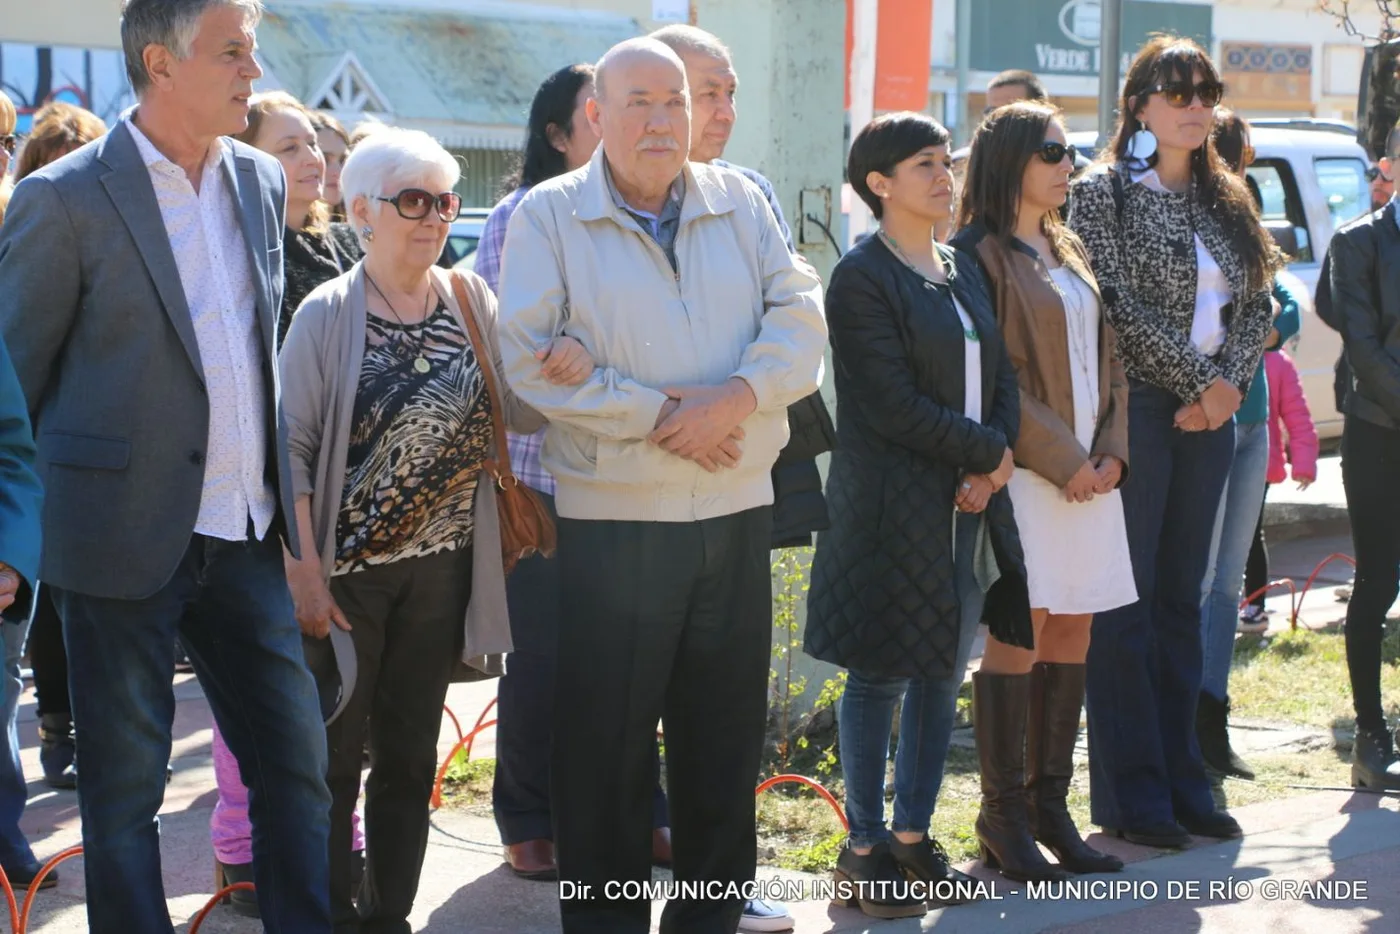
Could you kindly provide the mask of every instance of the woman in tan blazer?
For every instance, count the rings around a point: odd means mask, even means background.
[[[1012,878],[1043,878],[1051,868],[1033,842],[1043,842],[1070,873],[1117,871],[1123,863],[1084,844],[1066,806],[1085,683],[1085,665],[1093,615],[1137,600],[1118,488],[1127,472],[1127,384],[1084,248],[1060,218],[1075,158],[1056,109],[1042,103],[1020,102],[996,110],[979,129],[972,146],[955,247],[977,255],[991,284],[998,323],[1019,377],[1022,426],[1013,450],[1018,469],[1009,486],[1025,553],[1036,648],[1028,651],[990,638],[974,686],[976,733],[982,767],[983,803],[977,826],[984,859]]]

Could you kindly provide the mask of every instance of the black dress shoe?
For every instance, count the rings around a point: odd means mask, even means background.
[[[37,865],[13,870],[6,869],[5,873],[13,889],[27,889],[31,887],[34,879],[42,867]],[[41,890],[52,888],[58,885],[59,877],[56,869],[47,874],[37,887]]]
[[[978,880],[950,866],[947,853],[937,841],[926,836],[916,843],[904,843],[893,837],[889,842],[890,852],[907,879],[925,884],[930,888],[930,904],[957,905],[965,903],[968,899],[960,897],[957,893],[971,891]],[[940,888],[948,897],[934,899],[932,895],[939,883],[948,883]]]
[[[1243,836],[1242,829],[1236,820],[1226,812],[1217,810],[1201,817],[1182,817],[1178,822],[1192,835],[1219,839],[1236,839]]]
[[[1191,844],[1191,834],[1177,822],[1133,828],[1103,828],[1105,833],[1140,845],[1164,849],[1185,848]]]

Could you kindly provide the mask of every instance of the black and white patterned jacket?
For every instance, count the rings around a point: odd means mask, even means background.
[[[1112,173],[1124,170],[1100,166],[1089,171],[1075,184],[1070,225],[1085,244],[1102,293],[1105,311],[1118,336],[1118,349],[1129,377],[1170,390],[1186,404],[1194,403],[1211,383],[1220,376],[1246,392],[1260,360],[1272,319],[1269,288],[1249,291],[1247,269],[1232,247],[1218,219],[1198,204],[1194,195],[1158,191],[1123,177],[1121,210],[1115,197]],[[1226,318],[1227,340],[1215,358],[1205,356],[1192,344],[1191,333],[1196,304],[1197,266],[1194,236],[1198,235],[1229,281],[1234,301]]]

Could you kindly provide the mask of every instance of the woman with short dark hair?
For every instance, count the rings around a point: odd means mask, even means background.
[[[812,572],[805,651],[849,670],[838,714],[850,836],[837,861],[836,878],[861,883],[895,883],[907,877],[929,883],[966,881],[928,833],[953,729],[956,699],[985,604],[992,631],[1012,645],[1031,646],[1030,615],[1021,547],[1005,486],[1010,478],[1021,409],[1016,375],[998,331],[985,277],[972,257],[934,243],[933,229],[951,215],[952,191],[947,131],[926,115],[900,112],[879,117],[856,135],[848,161],[849,183],[881,223],[879,233],[856,244],[834,268],[826,299],[836,383],[838,443],[831,462],[828,490],[832,527],[819,535]],[[861,886],[854,901],[872,917],[906,917],[924,914],[927,905],[895,887]],[[884,821],[884,790],[894,708],[903,701],[896,759],[893,838]]]
[[[1110,832],[1147,846],[1185,847],[1193,834],[1221,838],[1239,837],[1240,825],[1216,806],[1194,730],[1202,673],[1201,592],[1215,519],[1235,451],[1234,416],[1258,366],[1272,317],[1269,293],[1279,254],[1263,229],[1245,182],[1222,162],[1210,134],[1224,89],[1217,69],[1205,51],[1192,40],[1160,35],[1146,43],[1128,71],[1120,108],[1120,125],[1099,166],[1082,177],[1073,189],[1071,225],[1085,243],[1129,381],[1129,450],[1134,475],[1122,493],[1138,601],[1095,617],[1089,651],[1086,700],[1089,724],[1092,820]]]

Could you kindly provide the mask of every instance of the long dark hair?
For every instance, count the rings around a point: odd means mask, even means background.
[[[1190,165],[1196,201],[1219,221],[1229,242],[1245,265],[1250,291],[1267,288],[1280,264],[1280,254],[1261,224],[1255,204],[1245,183],[1222,161],[1212,134],[1202,146],[1192,153]],[[1168,35],[1158,35],[1151,38],[1138,52],[1129,69],[1120,101],[1120,120],[1112,142],[1100,159],[1113,165],[1124,161],[1132,135],[1143,128],[1136,112],[1145,106],[1154,86],[1175,81],[1194,83],[1197,70],[1207,81],[1220,82],[1219,71],[1204,49],[1191,39]],[[1147,161],[1155,166],[1156,156]]]
[[[1043,102],[1024,100],[1000,107],[986,118],[974,134],[960,201],[958,226],[980,225],[1005,244],[1013,237],[1021,202],[1022,181],[1027,164],[1035,158],[1052,124],[1061,123],[1062,113],[1055,107]],[[1042,216],[1041,228],[1059,261],[1084,273],[1075,238],[1057,210]]]
[[[519,165],[502,180],[502,193],[508,193],[521,187],[532,186],[564,173],[568,168],[564,155],[555,148],[550,138],[550,127],[555,127],[568,138],[572,135],[572,121],[579,91],[594,80],[594,67],[590,64],[575,64],[558,70],[545,79],[535,94],[528,119],[526,144]]]

